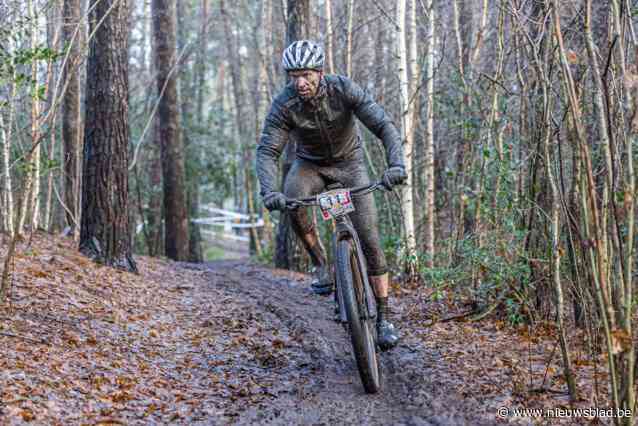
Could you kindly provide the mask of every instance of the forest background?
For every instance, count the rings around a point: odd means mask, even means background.
[[[78,0],[36,1],[3,1],[0,5],[0,206],[3,243],[11,247],[4,261],[0,298],[5,298],[15,242],[37,230],[73,234],[83,252],[104,263],[135,270],[134,253],[198,262],[220,254],[211,243],[218,235],[192,220],[202,217],[201,204],[248,214],[250,224],[263,218],[263,227],[249,228],[250,250],[257,258],[284,268],[305,270],[308,264],[291,234],[285,216],[270,215],[261,208],[254,171],[254,154],[264,116],[272,99],[286,82],[280,63],[281,52],[291,40],[308,37],[324,44],[327,56],[326,72],[348,75],[368,91],[393,116],[403,135],[409,179],[399,194],[378,194],[383,245],[399,279],[425,285],[434,300],[449,290],[471,303],[473,321],[495,314],[513,324],[552,323],[559,343],[565,382],[573,399],[578,398],[569,346],[585,343],[593,360],[607,370],[608,397],[615,407],[635,409],[635,171],[638,124],[635,1],[494,0],[437,2],[432,0],[171,1]],[[373,135],[362,128],[367,165],[376,177],[385,169],[383,149]],[[577,343],[571,331],[582,330]]]

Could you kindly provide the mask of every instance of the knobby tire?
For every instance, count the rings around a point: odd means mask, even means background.
[[[356,247],[350,239],[338,241],[336,255],[337,277],[343,296],[345,310],[347,318],[356,362],[364,388],[367,393],[376,393],[380,388],[380,373],[376,351],[376,347],[373,336],[374,326],[370,324],[371,320],[363,320],[359,308],[365,309],[365,300],[362,277],[357,258]]]

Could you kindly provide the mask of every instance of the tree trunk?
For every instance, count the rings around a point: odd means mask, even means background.
[[[55,51],[59,48],[58,44],[59,38],[63,25],[57,25],[59,18],[57,5],[50,8],[47,14],[47,46]],[[42,228],[51,233],[51,216],[53,204],[53,195],[54,173],[52,169],[47,170],[47,188],[45,206]],[[47,104],[48,109],[52,107],[53,101],[50,89],[53,83],[55,68],[54,62],[50,58],[47,62],[46,90]],[[49,164],[52,164],[55,158],[56,140],[56,131],[52,131],[50,137],[50,145],[47,157]],[[56,121],[54,120],[52,126],[55,130],[56,126]]]
[[[33,186],[31,194],[31,231],[35,231],[39,228],[40,218],[41,166],[40,158],[41,156],[41,132],[39,120],[40,120],[41,100],[39,79],[38,72],[38,62],[35,58],[32,60],[31,73],[33,83],[31,105],[31,136],[34,147],[31,158],[31,164],[33,176],[32,178]],[[29,0],[29,15],[32,21],[31,46],[32,51],[35,51],[39,43],[38,37],[39,31],[39,17],[37,13],[34,9],[34,0]]]
[[[87,86],[86,103],[87,119],[85,124],[82,208],[80,251],[101,263],[132,271],[138,270],[132,256],[128,209],[128,152],[129,136],[128,113],[128,43],[127,0],[91,0],[90,29],[95,35],[90,41],[87,63]]]
[[[581,151],[585,176],[585,189],[581,195],[581,203],[582,209],[585,214],[585,238],[591,238],[594,242],[588,251],[592,275],[596,284],[595,292],[605,333],[605,339],[607,347],[611,394],[614,409],[619,407],[619,396],[618,379],[613,347],[613,340],[612,332],[615,328],[613,310],[611,303],[608,297],[608,284],[605,265],[606,261],[606,254],[602,249],[603,245],[600,215],[595,191],[596,187],[589,146],[587,142],[586,132],[582,119],[582,113],[577,98],[575,84],[569,64],[563,41],[560,20],[560,6],[556,0],[552,0],[552,15],[554,26],[554,33],[558,42],[558,52],[560,56],[565,90],[569,101],[571,118],[573,119],[577,137],[577,148]],[[589,234],[593,230],[593,235]]]
[[[463,89],[462,94],[462,100],[460,104],[460,117],[464,118],[466,113],[470,108],[470,96],[468,82],[468,71],[470,59],[470,50],[469,46],[471,38],[472,28],[472,19],[469,9],[469,0],[453,0],[454,22],[454,27],[457,45],[458,65],[458,69],[462,82]],[[469,138],[467,126],[463,126],[462,134],[459,140],[456,151],[456,176],[454,184],[454,191],[458,192],[456,208],[454,214],[454,221],[456,233],[457,249],[454,257],[458,259],[458,250],[461,242],[464,240],[466,231],[465,226],[465,206],[467,198],[465,192],[468,170],[467,160],[469,147]]]
[[[242,83],[242,76],[243,66],[240,60],[240,56],[236,54],[241,40],[234,40],[230,19],[223,1],[220,1],[220,7],[223,18],[226,41],[231,68],[231,77],[235,110],[235,118],[237,141],[237,145],[239,148],[239,161],[245,166],[241,171],[242,172],[243,182],[236,184],[240,194],[246,195],[241,197],[241,201],[242,209],[246,210],[251,217],[253,213],[253,207],[250,194],[246,191],[253,186],[251,181],[253,178],[250,170],[254,167],[252,159],[252,150],[246,142],[248,135],[248,121],[245,114],[245,107],[244,103],[245,93]],[[251,251],[253,248],[258,252],[260,252],[259,242],[254,231],[250,230],[250,240]]]
[[[159,144],[155,143],[150,147],[149,164],[149,172],[150,192],[148,204],[147,222],[149,239],[147,242],[148,254],[151,256],[160,256],[164,254],[162,242],[164,233],[164,228],[162,224],[162,211],[163,195],[161,187],[162,183],[161,150]],[[158,117],[155,116],[153,126],[153,140],[158,141],[159,139],[160,126]]]
[[[346,40],[345,60],[346,68],[346,74],[349,78],[353,78],[352,55],[353,33],[353,27],[355,0],[349,0],[347,7],[347,17]]]
[[[82,29],[81,24],[81,7],[80,0],[64,0],[63,9],[63,40],[69,51],[69,56],[62,73],[63,81],[67,81],[67,87],[62,102],[62,114],[63,164],[64,202],[66,206],[66,224],[75,231],[80,220],[78,216],[79,208],[80,179],[78,175],[78,154],[82,139],[80,99],[80,72],[77,63],[80,59],[80,49]]]
[[[299,270],[301,266],[299,262],[294,259],[300,259],[300,257],[295,255],[295,251],[299,250],[301,246],[292,229],[287,213],[281,212],[277,233],[276,244],[275,263],[277,267],[288,269],[294,269]],[[286,47],[293,42],[308,37],[310,8],[309,0],[287,0],[287,18]],[[296,141],[290,137],[285,149],[283,159],[282,182],[284,181],[295,157],[296,147]]]
[[[427,65],[426,80],[427,108],[424,166],[425,198],[425,220],[424,241],[425,263],[427,267],[433,267],[434,251],[435,192],[434,183],[434,112],[434,50],[435,46],[434,29],[434,16],[435,10],[433,6],[433,0],[427,0],[428,25],[427,40]]]
[[[208,48],[208,0],[201,0],[200,48],[198,52],[195,72],[197,85],[197,99],[195,115],[197,124],[204,123],[204,112],[203,107],[206,90],[206,59]],[[199,225],[189,220],[189,260],[192,262],[203,262],[202,238]],[[200,184],[198,177],[200,173],[193,173],[189,182],[188,203],[188,210],[189,219],[196,218],[199,214]],[[194,164],[197,162],[197,158],[191,158]],[[192,151],[188,150],[187,155]]]
[[[325,12],[326,26],[325,30],[326,38],[326,47],[325,51],[327,68],[326,71],[330,74],[335,74],[334,63],[334,34],[332,20],[332,4],[331,0],[325,0]]]
[[[396,15],[397,29],[397,47],[398,69],[400,88],[401,115],[402,119],[401,133],[404,144],[404,150],[406,163],[407,183],[401,190],[401,206],[403,213],[403,221],[406,244],[406,271],[410,277],[416,275],[416,245],[414,219],[413,190],[413,161],[414,141],[412,129],[412,121],[413,117],[410,106],[410,81],[408,77],[408,68],[405,20],[407,0],[397,0],[397,11]],[[412,15],[408,24],[412,26]]]
[[[8,106],[9,110],[8,124],[5,126],[3,114],[0,111],[0,130],[2,137],[2,151],[3,157],[2,170],[3,174],[2,185],[4,190],[3,194],[6,213],[3,217],[4,223],[4,227],[12,238],[15,231],[14,221],[16,220],[14,210],[13,182],[11,176],[10,163],[12,132],[15,106],[14,102],[16,94],[15,73],[15,67],[13,67],[13,72],[11,79],[12,83],[9,92]]]
[[[204,80],[205,64],[204,58],[207,50],[207,31],[208,9],[207,0],[202,0],[202,3],[199,16],[201,21],[198,33],[199,48],[197,49],[194,66],[188,70],[188,63],[179,64],[182,69],[179,75],[179,103],[181,107],[182,119],[182,125],[180,129],[183,140],[186,162],[185,172],[186,176],[186,196],[189,236],[188,261],[193,262],[203,262],[203,256],[199,225],[191,221],[199,215],[199,178],[200,172],[197,154],[192,146],[191,133],[194,127],[193,123],[203,123],[203,94],[206,85]],[[186,47],[188,26],[187,22],[192,19],[193,9],[188,2],[177,0],[177,39],[178,49],[182,52]]]
[[[385,26],[380,26],[377,31],[374,50],[374,62],[376,66],[374,70],[374,97],[380,105],[384,103],[385,89],[387,74],[384,67],[387,44],[386,37],[386,30]]]
[[[180,133],[180,117],[178,105],[176,68],[176,29],[175,0],[153,0],[152,4],[153,26],[155,42],[155,53],[157,72],[157,90],[159,99],[158,116],[160,124],[160,139],[163,185],[164,217],[164,243],[166,256],[174,260],[188,261],[189,252],[188,231],[188,221],[186,205],[184,150],[183,142]]]

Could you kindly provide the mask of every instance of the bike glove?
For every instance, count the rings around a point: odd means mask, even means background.
[[[407,174],[404,167],[399,166],[395,166],[387,169],[384,173],[382,178],[384,186],[389,189],[392,189],[394,185],[399,185],[403,183],[407,180]]]
[[[277,210],[284,211],[286,207],[286,199],[285,195],[280,192],[274,192],[274,191],[265,195],[262,200],[265,207],[270,211]]]

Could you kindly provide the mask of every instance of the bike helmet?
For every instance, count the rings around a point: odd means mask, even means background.
[[[295,70],[310,69],[319,71],[323,69],[324,59],[324,55],[322,47],[312,41],[306,40],[300,40],[292,43],[284,50],[282,63],[284,70],[288,71]]]

